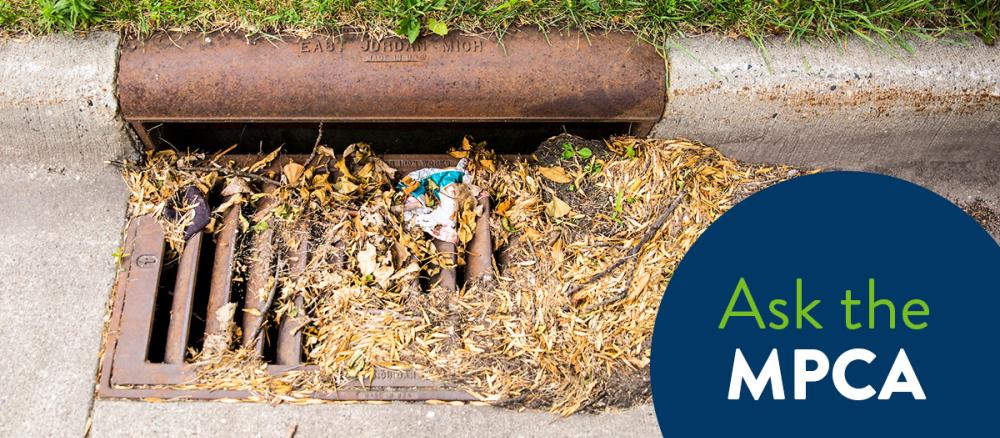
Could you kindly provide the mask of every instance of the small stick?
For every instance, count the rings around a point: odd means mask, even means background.
[[[196,166],[190,167],[184,166],[186,167],[178,167],[178,170],[185,171],[191,171],[196,172],[201,171],[208,172],[217,171],[224,174],[228,174],[236,176],[243,177],[255,180],[259,182],[277,185],[281,184],[276,180],[252,173],[236,170],[224,168],[220,168],[205,166]]]
[[[278,275],[282,261],[279,254],[275,264],[274,275],[274,284],[273,284],[264,307],[261,311],[261,318],[249,339],[255,343],[260,335],[263,326],[267,318],[267,315],[275,300],[277,293]]]
[[[607,268],[591,277],[590,279],[571,288],[566,295],[571,297],[583,287],[599,280],[612,272],[637,256],[643,247],[652,239],[678,206],[680,202],[687,193],[685,188],[674,198],[668,207],[649,228],[644,236],[640,239],[639,243],[629,250],[625,256],[615,262]],[[627,289],[622,293],[627,294]]]
[[[226,174],[252,179],[259,182],[280,185],[280,182],[270,178],[248,172],[220,167],[202,166],[179,166],[176,170],[194,172],[211,172],[215,171]],[[104,161],[108,164],[125,169],[139,170],[141,167],[131,163],[115,160]]]
[[[323,121],[319,122],[318,134],[314,144],[314,147],[310,155],[304,164],[307,168],[312,162],[316,155],[316,151],[320,144],[323,134]]]

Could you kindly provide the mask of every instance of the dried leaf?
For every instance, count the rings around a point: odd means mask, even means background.
[[[281,147],[278,147],[262,159],[254,163],[246,169],[249,172],[255,172],[265,167],[266,166],[277,157],[281,150]]]
[[[460,159],[468,157],[470,153],[469,151],[455,150],[449,150],[447,154],[454,158]]]
[[[244,179],[240,178],[230,178],[220,194],[224,197],[228,197],[236,194],[245,193],[250,193],[251,190],[247,183]]]
[[[282,167],[282,172],[289,184],[293,185],[297,184],[303,173],[305,169],[303,165],[291,161]]]
[[[507,199],[500,203],[496,208],[496,213],[500,215],[505,215],[505,214],[510,208],[513,204],[513,202],[511,199]]]
[[[496,170],[494,163],[492,159],[483,159],[478,161],[481,167],[491,172],[495,172]]]
[[[571,208],[568,204],[557,197],[553,195],[551,201],[547,203],[545,209],[545,213],[549,216],[553,218],[560,218],[565,216],[571,212]]]
[[[377,249],[370,242],[365,244],[364,248],[358,252],[357,256],[359,272],[363,277],[374,273],[377,268]]]
[[[572,180],[567,174],[564,168],[559,166],[549,167],[543,167],[539,166],[538,169],[542,176],[549,180],[557,183],[562,184],[570,183]]]
[[[326,146],[320,145],[315,150],[316,154],[320,156],[325,156],[331,158],[336,158],[335,151],[331,148]]]

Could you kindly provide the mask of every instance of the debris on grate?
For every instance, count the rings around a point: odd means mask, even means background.
[[[146,166],[121,163],[132,194],[123,271],[118,280],[99,393],[101,397],[237,398],[308,403],[312,399],[359,400],[478,400],[504,405],[547,409],[564,414],[628,406],[648,400],[649,342],[659,300],[670,274],[694,239],[742,193],[758,190],[794,175],[784,166],[746,166],[725,158],[714,149],[691,142],[618,138],[605,142],[562,136],[547,141],[532,160],[498,156],[481,144],[465,141],[446,155],[378,156],[361,143],[338,152],[320,145],[309,155],[286,155],[277,150],[265,156],[195,154],[181,157],[173,150],[150,152]],[[460,158],[467,160],[470,179],[484,194],[455,200],[456,243],[439,240],[406,221],[401,207],[409,193],[396,188],[397,178],[416,169],[454,167]],[[185,241],[186,215],[170,220],[162,211],[191,185],[205,194],[215,214],[205,229]]]

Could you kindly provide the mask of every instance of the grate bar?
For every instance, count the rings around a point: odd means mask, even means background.
[[[126,232],[124,270],[116,283],[115,301],[107,338],[98,394],[102,397],[143,397],[208,399],[223,397],[245,397],[251,394],[244,391],[217,391],[156,387],[149,385],[186,385],[196,378],[195,364],[186,363],[186,349],[192,337],[217,333],[221,328],[214,313],[233,300],[234,259],[240,231],[242,208],[235,206],[225,213],[216,234],[214,252],[206,234],[197,234],[189,240],[179,260],[165,341],[152,339],[158,294],[171,292],[159,285],[164,271],[165,239],[163,229],[154,217],[146,216],[133,219]],[[319,398],[343,400],[415,400],[428,399],[473,400],[474,396],[440,383],[423,379],[414,371],[377,369],[374,378],[332,392],[314,394]],[[277,375],[293,370],[315,370],[317,366],[302,363],[304,346],[300,319],[293,316],[282,319],[277,328],[277,337],[274,341],[275,361],[267,366],[268,374]],[[300,238],[290,238],[287,260],[291,274],[301,273],[308,265],[310,253],[310,228],[304,227],[296,233]],[[454,245],[441,242],[434,242],[449,268],[435,276],[435,282],[450,290],[457,289],[459,273],[455,264],[457,256]],[[491,269],[490,250],[481,250],[483,243],[489,248],[489,221],[480,217],[468,254],[470,261],[485,256],[479,268]],[[250,284],[266,284],[273,273],[272,255],[261,254],[263,246],[255,245],[255,251],[260,263],[250,270],[266,273],[255,280],[248,279],[248,295],[252,295]],[[194,306],[206,297],[208,302],[206,316],[205,333],[195,333],[191,325],[196,314]],[[152,344],[165,346],[163,363],[149,362],[149,349]],[[445,164],[439,157],[404,159],[406,165]],[[343,264],[345,241],[336,243],[331,262]],[[246,308],[261,308],[259,292],[255,299],[239,304]],[[255,320],[254,314],[243,312],[243,323]],[[265,197],[258,204],[258,214],[268,207]],[[277,251],[276,244],[268,237],[269,251]],[[466,271],[468,278],[477,275],[470,265]],[[419,281],[412,284],[415,292],[422,290]],[[198,281],[208,276],[208,265],[212,270],[209,281]],[[484,196],[479,202],[486,208],[488,200]],[[303,303],[296,300],[295,305],[302,310]]]
[[[263,352],[265,335],[256,332],[266,316],[262,312],[271,290],[270,282],[272,277],[274,253],[273,242],[273,230],[269,228],[254,233],[252,245],[254,253],[251,259],[244,303],[244,309],[256,309],[258,313],[244,312],[242,327],[242,342],[246,347],[252,343],[258,354]],[[269,194],[259,200],[258,209],[254,215],[254,224],[264,219],[277,200]],[[273,191],[273,187],[266,187],[267,192]]]
[[[456,246],[452,243],[436,239],[434,239],[433,243],[435,247],[444,259],[444,265],[439,272],[431,277],[431,288],[438,286],[450,291],[457,291],[457,270],[455,267],[457,260]]]
[[[136,218],[134,245],[126,285],[126,289],[133,285],[138,289],[147,284],[157,285],[159,281],[161,261],[164,253],[164,233],[154,218],[147,216]],[[119,340],[118,347],[121,359],[129,361],[145,362],[152,329],[152,314],[155,307],[156,293],[154,288],[152,294],[143,294],[133,297],[125,303],[121,325],[123,330],[140,336],[130,336]]]
[[[488,192],[483,189],[478,200],[480,209],[483,213],[477,218],[475,232],[466,252],[466,281],[487,280],[492,277],[492,246],[490,224],[490,205]]]
[[[217,236],[217,245],[213,265],[206,317],[206,327],[205,332],[206,336],[217,333],[222,329],[216,316],[216,312],[225,305],[229,303],[231,298],[233,261],[240,222],[241,209],[238,205],[234,205],[225,213],[222,223],[222,227]]]
[[[190,335],[196,284],[198,275],[199,260],[204,236],[202,232],[198,232],[189,239],[179,260],[174,292],[170,314],[164,362],[171,364],[179,364],[184,362],[186,348]]]

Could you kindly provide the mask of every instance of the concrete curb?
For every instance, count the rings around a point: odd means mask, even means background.
[[[93,170],[104,166],[103,161],[124,156],[133,150],[131,137],[118,114],[118,105],[114,91],[119,37],[116,33],[96,32],[83,37],[63,34],[35,38],[24,41],[0,41],[0,123],[0,154],[5,164],[25,164]]]
[[[687,137],[715,146],[730,156],[752,162],[781,162],[799,166],[865,170],[891,174],[929,187],[952,199],[987,198],[995,209],[1000,191],[1000,47],[988,47],[975,37],[949,42],[914,42],[912,54],[892,47],[878,47],[855,38],[842,45],[794,45],[775,38],[765,40],[767,58],[749,41],[705,36],[677,41],[669,52],[670,90],[664,117],[653,130],[656,137]]]

